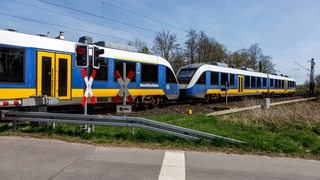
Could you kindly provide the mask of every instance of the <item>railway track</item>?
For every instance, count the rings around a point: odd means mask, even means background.
[[[135,111],[130,114],[127,115],[130,116],[136,116],[140,117],[152,115],[172,114],[176,113],[181,114],[186,114],[190,113],[190,109],[192,112],[192,114],[203,113],[201,114],[206,114],[211,113],[215,111],[219,111],[231,108],[238,108],[254,106],[258,105],[262,105],[264,99],[256,97],[255,98],[249,97],[251,98],[245,98],[241,100],[239,99],[229,99],[226,107],[224,102],[204,103],[198,102],[174,104],[162,107],[155,107],[151,109],[141,110]],[[292,97],[274,97],[270,99],[271,103],[287,101],[299,99],[303,99],[303,97],[301,96],[294,96]]]
[[[224,110],[230,108],[240,108],[254,106],[262,104],[263,99],[259,97],[247,97],[240,99],[229,99],[226,107],[225,102],[203,103],[200,101],[193,101],[173,103],[169,103],[164,105],[152,107],[152,108],[146,106],[142,106],[135,108],[134,107],[132,112],[125,115],[129,116],[142,117],[153,115],[172,114],[186,114],[192,112],[192,114],[202,113],[205,114],[211,113],[217,111]],[[120,116],[124,114],[117,114],[116,112],[115,105],[110,105],[105,106],[89,106],[88,114],[95,115],[101,114],[102,115],[116,115]],[[59,109],[51,107],[49,108],[49,112],[57,112],[61,113],[62,112],[69,113],[82,114],[83,110],[82,106],[73,106],[68,108],[59,108]],[[300,96],[282,97],[274,97],[270,99],[271,103],[301,99],[304,97]]]

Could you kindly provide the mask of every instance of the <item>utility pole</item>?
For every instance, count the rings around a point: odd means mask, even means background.
[[[314,67],[315,65],[314,58],[312,58],[311,61],[310,77],[310,82],[309,93],[309,97],[314,96],[315,85],[314,78]]]
[[[311,67],[310,69],[306,68],[298,63],[296,61],[295,63],[301,67],[309,71],[310,71],[310,76],[309,91],[309,97],[315,96],[314,95],[315,86],[314,75],[314,67],[315,65],[314,58],[312,58],[311,61],[307,61],[310,62],[311,62]]]

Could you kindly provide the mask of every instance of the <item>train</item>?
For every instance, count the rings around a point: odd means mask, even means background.
[[[253,69],[245,68],[237,69],[224,63],[214,62],[210,64],[199,63],[187,65],[180,68],[177,74],[177,78],[179,82],[180,95],[188,99],[202,99],[205,101],[212,101],[227,96],[248,96],[261,95],[265,97],[277,95],[295,95],[296,85],[295,80],[285,75],[268,74],[254,71]]]
[[[84,95],[85,85],[81,72],[82,68],[76,66],[76,46],[79,42],[74,42],[63,40],[65,38],[51,38],[42,36],[32,35],[6,30],[0,30],[0,100],[16,99],[27,98],[31,96],[43,96],[59,98],[61,104],[80,104]],[[101,46],[96,46],[105,52],[98,57],[103,59],[100,63],[100,68],[96,70],[96,75],[91,86],[95,98],[97,103],[103,103],[112,102],[120,88],[120,86],[115,77],[113,72],[117,71],[123,76],[123,64],[126,63],[126,73],[133,71],[135,74],[128,86],[129,92],[138,104],[148,101],[147,103],[157,103],[161,101],[178,99],[179,93],[179,89],[177,80],[173,70],[169,62],[161,57],[124,50],[109,48]],[[92,56],[92,51],[89,51],[89,55]]]
[[[116,48],[107,46],[104,40],[94,44],[88,37],[85,43],[81,37],[78,42],[64,40],[63,32],[58,37],[54,38],[41,35],[32,35],[9,30],[0,30],[0,101],[22,99],[37,96],[43,96],[51,98],[58,98],[60,105],[81,104],[86,88],[83,77],[81,72],[83,68],[78,66],[76,48],[79,42],[88,44],[89,54],[90,57],[94,56],[94,48],[102,49],[105,52],[99,56],[99,69],[96,69],[96,74],[91,87],[96,103],[112,103],[120,88],[120,85],[115,77],[114,72],[118,71],[121,76],[133,71],[134,75],[128,85],[128,90],[134,100],[134,104],[149,104],[156,105],[162,102],[171,101],[175,101],[182,98],[194,98],[211,99],[222,96],[227,89],[229,94],[235,96],[266,94],[295,94],[295,82],[292,78],[236,69],[209,64],[193,64],[182,67],[176,75],[172,67],[168,61],[163,58],[158,56],[140,53],[129,50],[125,46]],[[93,72],[93,67],[89,64],[89,72]],[[123,67],[125,63],[126,68],[125,73]]]

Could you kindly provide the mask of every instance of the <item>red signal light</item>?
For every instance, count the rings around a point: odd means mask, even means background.
[[[76,67],[88,67],[88,46],[86,45],[78,45],[80,44],[76,45]]]
[[[76,48],[77,54],[81,55],[85,54],[85,51],[83,47],[81,46],[77,46]]]

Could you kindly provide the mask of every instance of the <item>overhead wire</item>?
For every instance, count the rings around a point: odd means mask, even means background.
[[[120,24],[128,26],[142,30],[150,32],[157,34],[158,32],[151,30],[147,28],[144,28],[140,26],[134,25],[124,22],[110,18],[109,18],[88,12],[76,9],[65,6],[55,3],[44,0],[38,0],[38,1],[55,6],[66,9],[78,12],[95,17],[101,18],[106,20],[114,22]]]
[[[149,16],[144,15],[128,9],[123,8],[119,6],[117,6],[108,2],[107,2],[100,0],[95,0],[100,3],[105,4],[112,7],[116,9],[119,9],[125,12],[133,14],[144,18],[161,24],[169,26],[182,31],[184,32],[188,32],[188,30],[186,30],[180,27],[164,22],[156,19]]]
[[[113,22],[131,27],[149,32],[156,34],[160,33],[153,30],[139,26],[131,24],[103,16],[85,11],[80,10],[62,5],[52,2],[44,0],[37,0],[40,2],[52,5],[58,7],[70,10],[84,14],[99,18]],[[165,24],[169,26],[174,26],[167,23],[162,22],[152,18],[148,18],[148,17],[132,11],[130,11],[130,12],[142,17],[155,21],[159,23]],[[19,3],[37,8],[40,8],[39,7],[28,4],[25,3],[20,1],[12,0],[13,1]],[[44,9],[44,10],[56,13],[60,15],[63,13],[47,9],[48,8],[41,8],[39,9]],[[87,31],[73,28],[67,27],[66,28],[75,30],[79,30],[83,32],[89,32],[91,31]],[[113,37],[109,35],[104,35],[105,36],[112,37],[112,38],[124,40],[123,38]],[[71,17],[76,19],[79,20],[79,19],[73,16],[71,16],[67,14],[63,14],[63,15]],[[107,5],[112,5],[112,4],[104,2],[105,1],[97,1],[99,2],[109,4]],[[91,22],[88,23],[90,23],[96,24],[100,26],[102,25],[97,23]],[[185,31],[182,28],[176,27],[175,28]],[[185,41],[185,39],[182,39],[177,37],[177,39],[179,39],[183,41]],[[102,35],[101,33],[95,33],[93,34],[98,34]],[[86,20],[81,19],[81,21],[85,21]],[[28,19],[29,21],[31,20],[32,22],[32,19]],[[51,23],[45,23],[48,24],[53,24]],[[125,10],[123,7],[122,10]],[[115,6],[113,7],[117,7],[119,6]],[[131,40],[127,40],[125,41],[129,41]],[[121,31],[123,31],[122,28]],[[114,28],[116,27],[111,27]]]
[[[110,18],[105,17],[104,15],[100,16],[100,15],[81,10],[80,10],[62,5],[52,2],[45,0],[37,0],[40,2],[52,5],[58,7],[70,10],[84,14],[95,17],[99,18],[120,24],[149,32],[156,34],[160,33],[150,29],[135,25],[121,21]],[[149,17],[133,11],[120,7],[104,1],[100,0],[96,0],[96,1],[107,5],[130,13],[148,19],[152,21],[178,29],[185,32],[189,32],[177,26],[175,26],[158,20],[154,18]],[[126,40],[122,38],[112,36],[100,33],[78,29],[60,25],[55,24],[41,21],[34,20],[26,18],[25,19],[26,20],[33,21],[35,22],[53,25],[54,26],[64,27],[70,29],[81,31],[109,37],[116,39],[127,41],[131,41],[130,40]],[[62,14],[61,12],[57,12],[46,8],[41,8],[55,13]],[[101,24],[95,23],[90,21],[90,22],[83,19],[80,20],[83,21],[95,24],[101,26]],[[70,15],[65,14],[63,15],[68,16],[76,19],[79,20],[78,18]],[[186,39],[178,38],[177,36],[177,39],[179,39],[183,41],[186,41]],[[27,5],[28,5],[20,1],[17,1],[20,3]],[[14,17],[19,18],[19,17],[12,15]],[[23,17],[20,17],[20,19],[24,19]],[[16,0],[11,0],[16,2],[17,2]],[[40,7],[32,6],[38,8]],[[11,15],[7,14],[5,14],[9,16]],[[111,27],[115,29],[117,28],[113,27]],[[234,46],[229,44],[228,44],[230,46]]]
[[[79,20],[84,22],[94,24],[102,27],[106,27],[101,24],[97,23],[93,21],[89,21],[84,19],[79,19],[78,17],[65,13],[46,8],[33,5],[20,1],[14,0],[10,0],[12,1],[21,4],[35,8],[44,10],[48,12],[56,13],[56,14],[65,16],[70,17],[79,21]],[[114,36],[101,33],[99,33],[99,34],[116,39],[126,41],[128,42],[133,40],[120,38]],[[132,33],[127,31],[123,31],[123,29],[119,28],[117,28],[113,26],[114,27],[109,27],[107,28],[114,29],[119,29],[117,30],[125,32],[128,33]],[[76,30],[80,30],[79,28]],[[83,32],[85,32],[84,30]],[[97,34],[96,32],[95,34]]]
[[[126,39],[120,38],[112,36],[105,34],[85,30],[72,27],[70,27],[62,25],[51,23],[43,21],[27,18],[9,14],[1,12],[0,13],[2,15],[12,17],[24,20],[40,23],[49,25],[53,26],[60,27],[68,29],[82,31],[82,32],[94,34],[107,37],[116,39],[124,41],[129,41]]]
[[[101,18],[110,21],[120,24],[125,25],[130,27],[134,27],[134,28],[146,31],[151,32],[155,34],[156,34],[160,33],[153,30],[146,28],[140,26],[134,25],[124,22],[110,18],[108,18],[103,15],[102,16],[95,14],[80,10],[79,10],[72,8],[68,7],[55,3],[44,0],[38,0],[38,1],[55,6],[70,10],[78,12],[84,14],[89,15],[91,16]],[[180,38],[176,38],[184,41],[186,40],[181,38]]]

